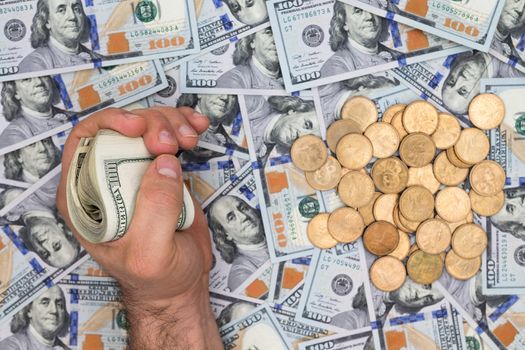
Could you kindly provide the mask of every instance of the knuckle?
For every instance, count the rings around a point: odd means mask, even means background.
[[[161,211],[162,208],[169,208],[172,212],[174,208],[180,208],[182,204],[182,197],[179,191],[173,185],[172,181],[164,181],[160,179],[149,185],[145,185],[143,189],[142,194],[141,202],[150,207],[157,208]]]

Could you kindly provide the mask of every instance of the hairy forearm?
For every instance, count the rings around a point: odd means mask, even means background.
[[[177,350],[214,350],[223,348],[216,323],[210,307],[206,280],[205,287],[196,288],[190,293],[176,297],[171,300],[152,303],[136,298],[140,294],[128,289],[123,289],[124,302],[127,312],[128,321],[130,325],[129,334],[129,340],[130,350],[170,349]]]

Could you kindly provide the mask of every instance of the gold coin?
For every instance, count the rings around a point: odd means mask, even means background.
[[[394,208],[397,204],[398,198],[398,194],[383,194],[375,201],[373,209],[373,213],[376,221],[385,221],[389,222],[394,225],[395,225],[393,218],[393,212]]]
[[[372,144],[373,148],[373,156],[377,158],[386,158],[391,156],[398,150],[400,139],[399,135],[396,130],[391,124],[384,122],[377,122],[369,126],[365,131],[364,135],[369,139]]]
[[[400,111],[396,113],[395,113],[390,123],[396,130],[397,131],[400,138],[401,139],[403,139],[408,133],[405,129],[402,122],[403,112],[404,111]]]
[[[337,159],[331,156],[329,156],[327,160],[323,166],[315,171],[311,172],[305,172],[305,177],[309,185],[313,188],[317,190],[324,191],[329,190],[335,188],[338,184],[340,180],[341,176],[341,166]]]
[[[405,109],[406,105],[407,104],[395,104],[387,108],[387,110],[383,113],[382,120],[384,122],[391,123],[392,120],[394,116],[397,112],[401,112]]]
[[[352,133],[361,133],[360,127],[358,123],[353,120],[349,119],[341,119],[332,123],[326,132],[327,143],[329,147],[332,152],[336,153],[337,144],[343,136]]]
[[[370,125],[378,120],[378,112],[375,103],[371,100],[363,96],[357,96],[349,99],[345,102],[341,110],[341,118],[354,120],[359,126],[360,131],[363,132]]]
[[[433,170],[431,163],[423,167],[413,168],[415,167],[409,168],[408,186],[420,185],[426,188],[434,194],[438,191],[440,186],[440,182],[435,178]]]
[[[420,249],[430,254],[439,254],[445,251],[449,247],[451,240],[451,232],[447,224],[443,220],[437,219],[429,219],[419,225],[416,234],[416,241]]]
[[[469,216],[472,220],[471,214],[464,219],[456,222],[450,222],[445,220],[437,215],[436,218],[443,220],[448,226],[451,232],[453,232],[460,226],[464,224],[472,222],[472,221],[467,220],[469,219]]]
[[[447,149],[455,145],[455,144],[459,138],[461,131],[461,127],[457,118],[449,114],[443,113],[439,113],[439,122],[436,131],[432,134],[432,138],[437,148],[442,149]]]
[[[474,125],[480,129],[489,130],[498,127],[502,122],[505,115],[505,106],[502,100],[496,94],[484,93],[478,95],[472,99],[469,105],[468,116],[473,125]]]
[[[313,135],[305,135],[298,138],[293,144],[291,148],[291,157],[294,165],[298,168],[304,171],[314,171],[322,167],[325,163],[328,157],[328,153],[325,145],[322,139]]]
[[[421,222],[432,217],[434,209],[434,197],[429,190],[422,186],[416,185],[407,188],[401,195],[399,202],[399,208],[400,214],[408,220]]]
[[[407,268],[408,276],[415,282],[421,284],[430,284],[438,280],[441,275],[443,270],[444,263],[439,255],[429,254],[421,250],[418,250],[411,254],[407,262]]]
[[[454,147],[452,147],[446,150],[447,157],[450,162],[457,167],[463,168],[467,168],[467,169],[473,166],[473,164],[469,164],[462,161],[457,157]]]
[[[439,117],[438,112],[434,106],[427,102],[422,100],[418,100],[409,104],[404,110],[402,120],[405,130],[409,133],[421,132],[431,136],[438,127]]]
[[[490,143],[487,136],[480,129],[474,128],[466,128],[468,129],[463,129],[457,142],[454,146],[454,150],[457,157],[463,162],[469,164],[477,164],[486,158],[490,149]]]
[[[399,209],[397,204],[394,208],[393,215],[394,222],[396,227],[403,232],[410,233],[414,231],[405,226],[401,223]]]
[[[472,259],[466,259],[462,258],[456,254],[452,249],[447,254],[445,260],[445,266],[447,271],[450,275],[456,279],[461,280],[467,280],[475,276],[479,272],[481,265],[481,257],[477,257]]]
[[[376,161],[371,171],[371,175],[375,184],[380,191],[384,193],[398,193],[402,191],[406,188],[408,180],[408,168],[401,160],[395,157],[389,157],[391,158],[380,159]]]
[[[470,199],[467,193],[463,189],[456,187],[447,187],[440,191],[436,196],[435,205],[438,215],[445,220],[451,222],[456,222],[466,218],[471,211]]]
[[[480,256],[486,249],[488,242],[487,234],[482,227],[476,224],[469,223],[460,226],[455,230],[452,239],[451,245],[456,254],[465,259],[471,259]]]
[[[404,284],[406,277],[406,272],[405,267],[401,261],[391,256],[385,256],[375,260],[370,269],[370,279],[376,288],[385,292],[389,292],[397,290]]]
[[[322,249],[328,249],[336,246],[338,242],[329,234],[328,227],[328,223],[329,213],[320,213],[310,220],[307,227],[307,235],[311,243],[316,247]]]
[[[433,164],[433,171],[435,176],[438,181],[444,185],[449,186],[456,186],[464,182],[468,175],[470,169],[466,168],[458,167],[451,162],[448,158],[447,153],[441,152],[436,158]]]
[[[404,259],[408,256],[410,248],[411,248],[410,241],[408,234],[400,230],[398,230],[398,232],[400,236],[400,240],[395,250],[389,254],[388,255],[396,258],[402,261]]]
[[[398,244],[400,239],[398,231],[394,225],[384,221],[376,221],[367,227],[363,235],[363,243],[366,249],[371,253],[378,256],[382,256],[387,255],[393,251],[394,251]]]
[[[399,148],[400,157],[409,167],[422,167],[430,163],[434,157],[436,152],[436,148],[431,137],[423,133],[413,133],[406,136],[402,141]]]
[[[505,196],[503,191],[498,192],[496,195],[490,196],[482,196],[471,190],[469,193],[469,195],[471,202],[472,210],[479,215],[489,217],[494,215],[500,212],[503,207],[505,203]]]
[[[360,134],[352,133],[344,136],[338,143],[336,149],[336,154],[339,161],[345,168],[356,170],[362,168],[367,165],[372,158],[373,154],[373,149],[372,144],[368,138]]]
[[[353,171],[346,174],[341,180],[338,186],[338,193],[341,200],[348,206],[355,208],[359,208],[367,205],[373,200],[375,189],[373,181],[369,176],[357,171]]]
[[[354,209],[346,207],[342,207],[337,209],[330,214],[328,221],[328,231],[333,238],[339,242],[348,243],[355,241],[361,236],[365,228],[365,225],[362,216]]]
[[[381,192],[374,192],[373,200],[369,203],[366,205],[359,208],[358,207],[358,211],[361,215],[363,219],[366,226],[367,226],[376,220],[373,214],[373,209],[375,202],[380,195],[381,197]]]
[[[411,233],[416,232],[418,228],[421,223],[421,221],[412,221],[405,218],[399,210],[398,217],[400,222],[402,226],[407,228],[409,233]]]
[[[411,246],[410,250],[409,251],[409,256],[413,254],[414,253],[419,250],[419,248],[417,244],[418,243],[413,243]]]
[[[505,171],[497,162],[490,160],[485,160],[473,167],[470,173],[470,177],[469,178],[472,189],[482,196],[492,196],[502,191],[505,185],[506,177]]]

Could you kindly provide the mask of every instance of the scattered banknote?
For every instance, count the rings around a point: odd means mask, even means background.
[[[61,11],[67,5],[51,2],[34,0],[24,1],[18,0],[0,4],[0,23],[3,29],[0,42],[0,81],[26,78],[143,61],[157,58],[198,52],[197,27],[193,3],[187,0],[147,0],[115,1],[95,0],[86,2],[75,0],[69,3],[68,17],[67,21],[47,21],[49,13]]]
[[[303,257],[295,258],[278,262],[275,267],[272,275],[270,297],[276,304],[282,304],[285,300],[296,292],[300,288],[304,285],[305,278],[311,262],[311,255]]]
[[[261,304],[261,300],[254,299],[223,291],[210,291],[210,304],[216,320],[216,322],[219,328],[225,325],[238,320],[242,318],[256,308]]]
[[[372,14],[368,15],[353,14],[351,6],[335,0],[321,2],[314,0],[305,0],[293,2],[277,0],[271,0],[268,4],[270,17],[279,56],[284,84],[288,92],[314,87],[372,73],[465,51],[466,48],[439,37]]]
[[[264,301],[268,300],[270,290],[270,286],[272,273],[274,267],[270,260],[268,260],[262,265],[247,279],[236,289],[236,293],[241,296],[244,296]]]
[[[356,331],[341,333],[304,342],[298,345],[300,350],[317,350],[322,349],[345,350],[368,350],[373,349],[373,339],[371,331],[364,331],[358,330]]]
[[[471,48],[487,52],[492,41],[504,3],[513,1],[497,0],[454,0],[432,1],[398,0],[341,0],[346,3],[378,15],[425,31]]]

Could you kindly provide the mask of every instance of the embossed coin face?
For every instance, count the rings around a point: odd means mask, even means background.
[[[470,183],[475,192],[483,196],[492,196],[502,191],[505,185],[506,176],[503,168],[499,164],[494,161],[489,160],[485,160],[473,167],[470,174]]]
[[[361,133],[360,125],[356,121],[349,119],[341,119],[332,123],[326,132],[327,143],[331,151],[335,153],[337,144],[343,136],[352,133]]]
[[[431,137],[423,133],[414,133],[406,136],[401,143],[399,150],[401,159],[410,167],[423,167],[431,162],[436,152],[436,148]]]
[[[387,108],[387,110],[383,113],[382,120],[384,122],[390,123],[397,112],[401,112],[405,109],[406,105],[407,104],[395,104]]]
[[[449,222],[457,222],[466,218],[471,211],[470,199],[468,195],[464,190],[457,187],[447,187],[439,192],[436,196],[435,204],[438,215],[445,220]]]
[[[363,236],[363,242],[366,249],[371,253],[378,256],[382,256],[387,255],[393,251],[394,251],[398,244],[400,239],[398,231],[394,225],[384,221],[376,221],[367,227]]]
[[[408,228],[408,232],[412,233],[417,231],[417,229],[421,223],[421,221],[412,221],[406,218],[402,215],[400,211],[399,212],[398,217],[400,224],[404,227]]]
[[[377,160],[372,169],[371,173],[374,183],[381,192],[386,193],[398,193],[402,191],[406,188],[408,180],[408,168],[401,160],[395,157],[394,157]]]
[[[329,156],[327,160],[323,166],[315,171],[311,172],[305,172],[305,177],[309,185],[313,188],[317,190],[324,191],[329,190],[335,188],[338,184],[340,180],[341,176],[341,166],[335,157]]]
[[[396,130],[397,131],[400,138],[401,139],[403,139],[408,133],[405,129],[402,122],[403,115],[403,111],[398,111],[400,112],[395,113],[390,123]]]
[[[438,110],[429,103],[423,100],[419,100],[409,104],[404,110],[402,119],[403,125],[407,132],[410,133],[421,132],[431,136],[437,128],[439,121]]]
[[[336,147],[336,154],[339,161],[346,168],[353,170],[357,170],[366,166],[372,158],[373,154],[373,149],[372,144],[368,138],[360,134],[350,133],[341,138]]]
[[[440,182],[436,178],[433,171],[432,164],[425,165],[427,166],[416,168],[409,168],[408,186],[419,185],[423,186],[429,190],[434,194],[438,191],[440,186]]]
[[[338,242],[329,234],[328,229],[328,223],[329,213],[320,213],[310,220],[307,227],[307,235],[311,243],[316,247],[323,249],[328,249],[334,247]]]
[[[401,261],[407,257],[410,249],[411,248],[410,241],[408,234],[402,231],[398,230],[398,232],[400,236],[400,240],[395,250],[388,255],[394,257],[401,260]]]
[[[464,168],[469,168],[473,166],[473,164],[469,164],[464,162],[460,160],[456,154],[454,147],[451,147],[446,150],[447,157],[450,162],[457,167]]]
[[[453,277],[459,280],[467,280],[475,276],[479,272],[481,265],[481,257],[477,257],[472,259],[466,259],[462,258],[455,253],[454,250],[450,250],[447,254],[445,260],[445,264],[447,272]]]
[[[469,172],[469,168],[464,168],[458,167],[449,161],[448,157],[446,152],[441,152],[436,158],[433,164],[433,171],[436,178],[439,182],[447,186],[456,186],[462,183],[467,177]]]
[[[466,128],[468,129],[463,129],[457,142],[454,146],[455,153],[462,162],[470,164],[477,164],[486,158],[489,152],[490,147],[490,143],[487,136],[480,129],[474,128]]]
[[[421,222],[433,216],[434,206],[434,198],[431,192],[423,186],[411,186],[403,192],[399,200],[399,208],[401,215],[402,215],[409,220],[414,221]]]
[[[468,223],[460,226],[455,230],[452,239],[452,247],[457,255],[465,259],[471,259],[480,256],[486,249],[488,241],[487,234],[480,225]]]
[[[391,256],[385,256],[376,260],[372,265],[370,269],[370,277],[371,281],[377,289],[387,292],[398,290],[404,283],[406,278],[406,272],[405,267],[401,261]]]
[[[437,219],[429,219],[424,222],[418,227],[416,235],[416,241],[420,249],[430,254],[439,254],[444,251],[449,247],[451,239],[451,232],[447,224],[443,220]]]
[[[432,134],[432,138],[437,148],[442,149],[446,149],[452,147],[456,143],[459,138],[461,131],[461,127],[457,118],[449,114],[443,113],[439,113],[439,121],[437,130]]]
[[[371,178],[367,175],[357,171],[352,171],[343,176],[338,186],[338,194],[341,200],[348,206],[355,208],[359,208],[367,205],[373,200],[375,191],[374,183]]]
[[[399,146],[400,139],[399,135],[396,130],[391,124],[384,122],[377,122],[369,126],[365,131],[364,135],[371,141],[373,148],[373,156],[377,158],[386,158],[392,156],[397,150]]]
[[[367,226],[376,220],[373,213],[373,209],[375,202],[380,195],[381,197],[381,192],[376,192],[375,191],[374,196],[372,201],[366,205],[359,208],[358,207],[358,211],[361,215],[363,219],[366,226]]]
[[[407,263],[407,271],[410,278],[415,282],[421,284],[430,284],[438,280],[442,273],[444,265],[442,258],[439,255],[429,254],[421,250],[418,250],[413,253],[410,256]]]
[[[487,130],[498,127],[503,121],[505,114],[505,106],[501,98],[494,94],[486,93],[482,93],[473,98],[469,105],[468,115],[471,122],[480,129]]]
[[[358,123],[361,132],[364,132],[367,127],[378,120],[378,112],[375,103],[371,100],[363,96],[357,96],[351,98],[345,102],[341,110],[341,119],[350,119]]]
[[[376,221],[386,221],[391,223],[395,225],[393,218],[393,212],[394,208],[397,204],[398,198],[398,194],[383,194],[375,201],[373,211],[374,216]]]
[[[503,191],[498,192],[496,195],[490,196],[482,196],[478,194],[474,191],[470,191],[469,194],[473,211],[479,215],[489,217],[494,215],[501,211],[505,203],[505,196]]]
[[[354,209],[346,207],[342,207],[337,209],[330,214],[328,221],[328,230],[331,236],[338,241],[344,243],[349,243],[358,239],[363,233],[365,226],[362,216]]]
[[[294,165],[304,171],[314,171],[320,168],[324,165],[328,157],[328,153],[322,139],[313,135],[304,135],[297,139],[293,144],[291,148],[291,157]]]

